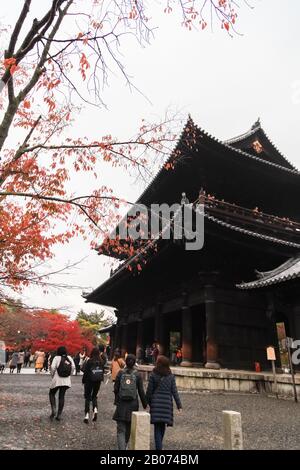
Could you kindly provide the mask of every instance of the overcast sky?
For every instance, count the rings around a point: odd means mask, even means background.
[[[202,32],[188,31],[180,26],[177,19],[169,15],[156,14],[164,8],[153,0],[153,23],[159,27],[151,44],[141,49],[129,41],[123,49],[124,62],[133,82],[147,98],[135,91],[130,92],[121,76],[112,76],[102,97],[108,108],[86,107],[72,130],[79,135],[101,136],[107,133],[124,138],[133,133],[142,118],[158,120],[169,107],[180,110],[183,115],[191,114],[196,124],[220,139],[226,139],[247,131],[260,116],[263,127],[271,139],[293,164],[300,168],[299,143],[300,89],[299,36],[300,2],[293,0],[248,0],[256,7],[252,9],[242,5],[237,26],[241,34],[230,38],[216,24],[213,32],[209,29]],[[88,243],[78,239],[71,242],[69,246],[57,247],[55,260],[48,265],[55,268],[82,258],[87,257],[70,275],[62,274],[54,280],[94,289],[108,277],[110,268],[106,259],[92,252]],[[28,304],[49,307],[68,307],[68,312],[74,315],[81,307],[90,312],[100,307],[85,303],[81,296],[81,289],[55,292],[45,295],[38,289],[26,289],[23,298]],[[117,189],[118,195],[133,201],[137,198],[143,187],[125,174],[106,168],[97,184],[109,184]],[[12,24],[24,0],[12,0],[1,3],[1,20]],[[82,194],[89,190],[88,184],[77,178],[78,192]]]

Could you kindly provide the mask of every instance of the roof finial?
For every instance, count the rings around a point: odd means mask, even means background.
[[[189,201],[187,197],[186,198],[186,194],[187,193],[183,192],[182,193],[181,205],[184,205],[189,204]]]
[[[252,125],[251,129],[260,128],[261,126],[261,124],[260,117],[258,117],[257,121]]]
[[[188,115],[187,125],[191,125],[193,126],[195,125],[190,113]]]

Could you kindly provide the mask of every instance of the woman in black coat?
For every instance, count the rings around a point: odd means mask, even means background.
[[[98,410],[97,399],[97,395],[99,391],[101,383],[104,378],[104,368],[106,363],[105,359],[101,354],[98,347],[96,347],[92,350],[90,359],[88,359],[85,365],[82,381],[84,385],[85,409],[85,415],[84,422],[88,425],[89,421],[90,404],[92,401],[93,413],[93,421],[97,421]]]
[[[114,384],[115,401],[116,409],[112,419],[117,421],[117,434],[118,450],[125,450],[127,447],[130,435],[131,425],[131,416],[133,411],[138,411],[139,407],[138,394],[140,398],[144,409],[147,407],[147,402],[143,386],[143,381],[141,376],[134,368],[136,361],[136,357],[132,354],[128,354],[126,358],[126,367],[118,372]],[[130,384],[130,395],[132,389],[132,399],[128,396],[126,397],[124,391],[123,384],[126,377],[132,382],[132,387]]]
[[[182,407],[175,381],[175,377],[171,372],[168,358],[164,356],[158,356],[156,366],[150,375],[146,395],[146,397],[150,406],[151,424],[154,424],[154,433],[156,450],[162,450],[162,447],[166,426],[173,426],[173,397],[180,413],[182,408]]]

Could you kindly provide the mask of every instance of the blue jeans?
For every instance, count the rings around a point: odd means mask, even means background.
[[[164,437],[166,426],[166,424],[162,422],[158,422],[160,423],[154,423],[154,432],[155,444],[156,450],[162,450],[163,439]]]

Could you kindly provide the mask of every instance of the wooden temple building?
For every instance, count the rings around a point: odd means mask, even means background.
[[[258,121],[244,134],[226,141],[220,141],[198,128],[190,117],[169,160],[174,168],[163,167],[137,201],[149,207],[154,203],[180,203],[183,192],[193,205],[204,204],[204,245],[201,250],[187,251],[182,241],[161,239],[145,241],[128,254],[121,251],[114,253],[105,242],[100,248],[100,253],[120,258],[120,264],[108,280],[86,296],[86,302],[117,307],[117,323],[112,327],[111,336],[112,346],[134,354],[157,341],[161,353],[171,355],[174,345],[182,348],[182,366],[194,365],[215,368],[253,369],[256,361],[265,369],[270,368],[266,356],[266,347],[272,345],[276,347],[279,368],[280,362],[277,324],[282,325],[287,336],[300,340],[300,173],[278,150],[268,137]]]

